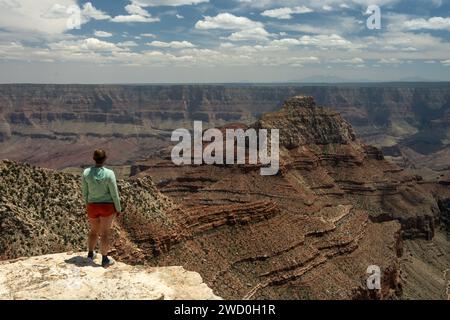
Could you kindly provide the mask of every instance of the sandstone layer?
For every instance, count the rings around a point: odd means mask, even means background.
[[[435,197],[429,186],[420,184],[419,179],[386,160],[378,149],[365,145],[357,139],[351,127],[339,114],[317,106],[311,97],[296,97],[288,100],[279,111],[265,114],[252,128],[280,128],[281,151],[281,171],[277,176],[263,177],[259,175],[259,165],[225,166],[174,166],[167,153],[156,159],[139,162],[132,170],[138,177],[151,176],[161,191],[184,208],[184,213],[174,211],[169,214],[188,234],[169,250],[149,259],[158,264],[180,263],[200,272],[208,283],[226,298],[237,297],[259,299],[281,298],[286,299],[328,298],[341,299],[370,297],[365,289],[366,267],[378,264],[384,271],[383,290],[378,297],[387,298],[401,297],[402,293],[400,258],[403,252],[403,238],[432,239],[442,223],[440,210]]]
[[[410,275],[406,297],[413,297],[425,280],[424,274],[436,275],[445,258],[437,258],[431,270],[425,269],[415,275],[403,260],[405,239],[432,240],[439,236],[447,224],[449,189],[444,176],[439,184],[424,181],[385,160],[380,150],[360,142],[350,124],[337,113],[318,106],[311,97],[299,96],[287,100],[279,111],[264,114],[251,128],[280,128],[280,148],[281,170],[277,176],[260,176],[260,164],[231,166],[221,165],[175,166],[170,159],[170,149],[163,149],[158,155],[139,162],[130,169],[134,175],[131,179],[119,182],[126,213],[115,225],[114,243],[116,250],[113,254],[119,261],[157,266],[180,266],[200,273],[207,284],[221,297],[231,299],[357,299],[375,298],[390,299],[402,298],[406,275]],[[1,168],[1,185],[6,192],[0,204],[0,215],[2,230],[0,241],[0,255],[4,258],[53,252],[49,244],[57,243],[65,250],[83,249],[86,234],[85,215],[80,195],[79,176],[3,161]],[[378,265],[382,271],[382,289],[374,294],[366,290],[367,266]],[[437,286],[442,282],[438,278],[427,290],[427,296],[441,297]],[[437,241],[438,249],[448,253],[448,242]],[[247,124],[236,124],[231,127],[247,128]],[[56,220],[57,225],[51,233],[45,228],[54,226]]]
[[[55,168],[62,168],[89,163],[92,149],[100,144],[108,149],[116,164],[125,164],[141,158],[147,158],[163,147],[167,146],[171,131],[180,127],[189,128],[194,120],[203,120],[207,126],[218,126],[232,122],[252,123],[264,113],[276,110],[291,96],[302,95],[314,96],[318,104],[329,107],[341,113],[352,125],[358,135],[367,143],[380,147],[385,154],[404,167],[420,170],[421,174],[434,175],[421,168],[431,168],[435,170],[447,170],[450,157],[449,141],[450,137],[450,85],[446,83],[394,83],[386,84],[300,85],[153,85],[0,85],[0,157]]]

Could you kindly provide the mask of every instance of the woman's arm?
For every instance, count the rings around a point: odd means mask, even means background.
[[[82,191],[83,197],[85,204],[88,204],[89,190],[88,185],[86,181],[84,173],[83,172],[82,179]]]
[[[119,194],[117,185],[116,178],[114,172],[112,172],[112,174],[109,180],[108,187],[110,194],[113,200],[116,211],[119,213],[122,211],[121,206]]]

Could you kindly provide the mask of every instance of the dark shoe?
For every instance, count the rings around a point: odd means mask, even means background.
[[[114,265],[115,261],[112,258],[104,257],[102,259],[102,266],[103,268],[107,268],[113,265]]]
[[[97,253],[95,252],[89,252],[87,258],[88,259],[92,261],[94,261],[97,255]]]

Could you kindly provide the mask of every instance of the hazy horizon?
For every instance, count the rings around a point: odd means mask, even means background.
[[[323,86],[332,85],[384,85],[382,84],[391,85],[389,84],[396,85],[409,84],[413,85],[428,84],[446,84],[450,83],[450,80],[434,81],[436,80],[420,80],[416,81],[402,80],[394,81],[352,81],[332,82],[308,81],[264,82],[248,82],[244,81],[240,82],[239,81],[233,82],[98,82],[100,83],[86,82],[83,83],[79,82],[61,82],[57,83],[47,82],[10,82],[0,83],[0,85],[62,85],[99,86],[103,85],[108,86],[134,86],[158,86],[171,85],[175,86],[192,85],[201,85],[210,86],[228,85],[232,86],[236,85],[241,86],[251,86],[278,85],[282,86],[309,85],[325,85]]]

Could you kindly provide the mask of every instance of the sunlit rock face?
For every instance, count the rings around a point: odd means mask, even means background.
[[[0,299],[39,300],[137,300],[215,300],[219,299],[207,285],[203,283],[201,276],[194,272],[188,272],[182,267],[163,267],[159,268],[132,266],[117,262],[107,269],[101,268],[101,257],[93,262],[86,259],[83,254],[61,253],[10,261],[0,262]]]
[[[337,299],[370,298],[364,283],[367,267],[375,262],[384,271],[383,290],[373,297],[386,299],[401,296],[402,292],[400,260],[403,252],[403,238],[431,239],[435,234],[440,212],[431,190],[396,165],[385,160],[379,149],[366,145],[357,138],[351,126],[338,114],[316,104],[312,97],[297,96],[287,100],[278,111],[266,113],[255,123],[248,126],[257,129],[280,129],[280,172],[277,176],[264,177],[260,175],[258,165],[227,166],[223,165],[175,166],[165,151],[160,157],[138,162],[133,170],[137,177],[151,176],[157,187],[181,206],[181,211],[172,211],[169,215],[181,225],[187,235],[180,242],[150,259],[159,265],[181,264],[201,273],[207,282],[224,298],[240,297],[254,299],[280,298],[285,299]]]

